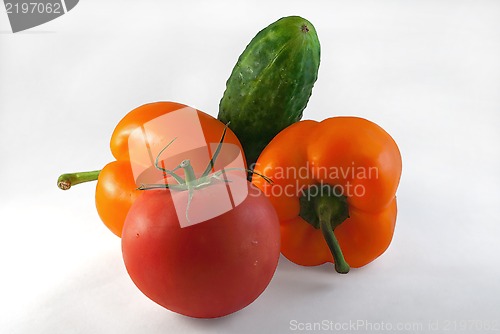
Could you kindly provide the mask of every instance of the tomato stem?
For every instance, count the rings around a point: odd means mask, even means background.
[[[185,176],[185,180],[186,184],[191,184],[198,180],[196,176],[193,168],[190,163],[190,161],[188,158],[187,160],[183,160],[180,165],[180,166],[184,171]]]
[[[71,188],[71,186],[78,184],[97,180],[99,174],[101,170],[94,170],[96,171],[80,172],[63,174],[59,176],[57,183],[58,187],[63,190],[67,190]]]

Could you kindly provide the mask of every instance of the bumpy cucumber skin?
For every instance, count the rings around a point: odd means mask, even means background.
[[[225,123],[230,122],[229,126],[238,137],[246,154],[248,168],[252,166],[264,148],[272,139],[275,135],[288,126],[300,120],[312,92],[313,86],[317,78],[320,61],[320,44],[314,26],[307,20],[298,16],[283,17],[262,30],[253,38],[239,58],[226,84],[226,89],[220,102],[218,119]]]

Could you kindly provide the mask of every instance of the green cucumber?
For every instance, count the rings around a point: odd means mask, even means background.
[[[229,127],[238,137],[243,147],[246,156],[248,167],[251,168],[266,145],[282,130],[288,126],[300,120],[311,95],[314,84],[317,78],[320,60],[320,44],[314,26],[305,19],[297,16],[283,17],[262,30],[254,37],[240,56],[226,84],[226,89],[220,102],[218,119],[225,123],[229,122]]]

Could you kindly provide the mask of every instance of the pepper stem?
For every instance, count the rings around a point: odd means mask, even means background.
[[[63,190],[67,190],[71,188],[71,186],[78,184],[97,180],[100,170],[94,170],[96,171],[80,172],[63,174],[59,176],[57,183],[58,187]]]
[[[300,216],[315,228],[320,229],[332,255],[334,260],[335,268],[338,273],[344,274],[349,272],[350,268],[344,257],[338,241],[334,233],[335,228],[347,219],[349,215],[347,200],[345,196],[341,196],[336,194],[333,187],[329,185],[319,184],[310,187],[307,191],[300,199]]]
[[[319,220],[320,228],[327,244],[334,258],[335,269],[338,273],[345,274],[349,272],[350,268],[344,257],[337,239],[334,233],[334,229],[337,224],[335,221],[334,215],[338,213],[339,205],[337,201],[331,201],[332,197],[319,197],[316,202],[316,210]]]

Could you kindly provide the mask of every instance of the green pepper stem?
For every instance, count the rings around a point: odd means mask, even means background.
[[[71,186],[78,184],[97,180],[100,170],[94,170],[96,171],[80,172],[63,174],[59,176],[57,183],[58,187],[63,190],[67,190],[71,188]]]
[[[334,232],[335,227],[341,223],[346,218],[341,218],[340,220],[337,218],[341,205],[335,197],[322,196],[316,199],[315,207],[317,216],[318,216],[320,228],[327,244],[333,256],[334,260],[335,270],[339,273],[344,274],[349,273],[350,267],[346,261]]]
[[[345,274],[349,272],[350,268],[348,264],[345,260],[337,239],[330,224],[321,220],[320,225],[321,230],[329,248],[334,258],[335,269],[338,273]]]

